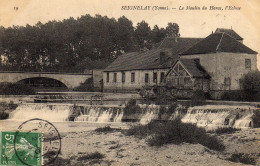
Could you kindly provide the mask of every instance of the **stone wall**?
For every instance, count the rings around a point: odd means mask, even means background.
[[[240,89],[239,80],[242,76],[243,75],[249,72],[250,70],[245,68],[245,59],[251,59],[251,70],[257,70],[257,57],[255,54],[233,53],[224,53],[218,52],[220,53],[205,54],[193,55],[189,55],[181,56],[181,58],[185,58],[192,59],[196,58],[200,59],[200,63],[205,69],[209,74],[211,77],[210,89],[213,90],[236,90]],[[226,89],[224,85],[224,79],[226,78],[230,78],[231,82],[230,89]]]

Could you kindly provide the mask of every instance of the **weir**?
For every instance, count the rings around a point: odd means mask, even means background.
[[[9,119],[13,120],[24,121],[34,118],[39,118],[53,122],[73,121],[76,122],[93,122],[97,123],[116,122],[137,122],[143,124],[149,123],[152,120],[172,120],[177,117],[181,117],[183,123],[193,123],[199,126],[204,127],[214,128],[221,127],[227,127],[244,128],[253,127],[253,122],[252,118],[254,114],[254,111],[259,111],[254,108],[244,107],[235,107],[219,106],[195,107],[191,107],[187,109],[179,105],[174,111],[169,111],[169,108],[164,106],[139,104],[140,108],[139,112],[128,113],[124,113],[124,106],[100,105],[84,105],[62,104],[58,104],[43,103],[39,104],[20,104],[15,110],[10,113]]]

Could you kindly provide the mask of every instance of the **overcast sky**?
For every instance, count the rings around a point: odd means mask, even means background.
[[[239,35],[245,39],[244,43],[248,46],[256,51],[260,52],[260,0],[0,0],[0,26],[8,27],[14,25],[24,25],[28,24],[32,25],[40,21],[44,23],[50,20],[60,20],[72,17],[76,18],[86,14],[94,15],[99,14],[103,16],[118,18],[123,15],[133,21],[134,25],[138,22],[144,20],[149,23],[150,27],[156,24],[160,27],[166,27],[168,22],[174,22],[180,25],[180,32],[182,37],[205,37],[217,28],[231,28],[235,30]],[[121,10],[122,6],[126,5],[129,6],[135,5],[148,6],[159,6],[164,7],[168,6],[169,10],[152,11],[152,10],[145,11],[129,10]],[[195,11],[183,10],[179,10],[179,6],[197,6],[201,8],[205,6],[209,8],[209,6],[223,7],[223,11],[214,10],[208,10],[204,11],[200,10]],[[225,10],[225,6],[232,6],[241,7],[241,10]],[[259,60],[258,65],[260,67],[260,58]]]

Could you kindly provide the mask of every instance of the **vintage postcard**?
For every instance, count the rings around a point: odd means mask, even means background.
[[[51,0],[0,0],[0,166],[41,166],[78,166],[91,165],[114,166],[125,166],[212,165],[260,165],[260,39],[260,0],[254,0]]]

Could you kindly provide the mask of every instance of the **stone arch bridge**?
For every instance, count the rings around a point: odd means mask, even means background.
[[[87,79],[91,78],[93,74],[81,73],[67,73],[49,72],[22,72],[4,71],[0,71],[0,83],[5,82],[15,83],[26,79],[35,78],[44,78],[51,79],[59,81],[65,85],[68,89],[72,89],[80,85],[80,83],[82,83],[86,81]]]

